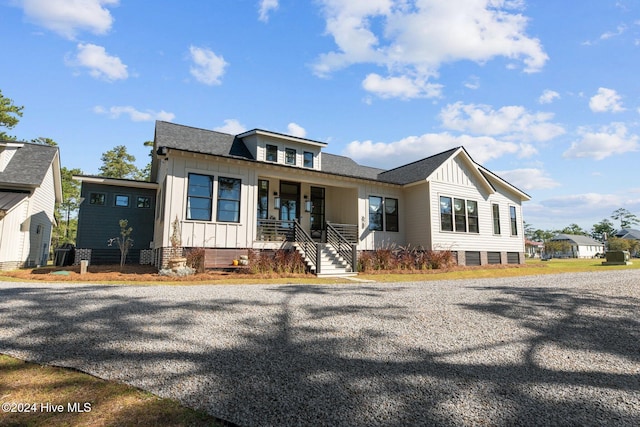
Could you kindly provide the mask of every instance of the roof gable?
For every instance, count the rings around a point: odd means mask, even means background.
[[[22,147],[18,148],[13,156],[2,172],[0,172],[0,185],[16,187],[26,187],[30,188],[37,187],[41,185],[51,165],[58,157],[58,148],[46,145],[29,143],[21,143]]]
[[[438,168],[453,155],[461,147],[457,147],[452,149],[423,159],[389,170],[383,172],[378,175],[378,179],[382,181],[395,183],[403,185],[420,181],[425,180]]]

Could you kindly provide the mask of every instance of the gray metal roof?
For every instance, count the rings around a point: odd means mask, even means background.
[[[0,211],[7,212],[19,203],[24,199],[30,195],[28,193],[8,192],[4,191],[0,191]]]
[[[557,235],[550,239],[552,241],[569,241],[575,244],[580,245],[602,245],[604,244],[588,236],[581,235],[563,234],[557,234]]]
[[[42,144],[24,143],[20,142],[24,145],[17,150],[5,168],[0,174],[0,185],[5,185],[13,187],[36,187],[41,185],[49,168],[58,152],[58,148]]]

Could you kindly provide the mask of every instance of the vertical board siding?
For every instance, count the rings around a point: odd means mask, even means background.
[[[255,170],[248,167],[242,167],[228,161],[214,161],[213,159],[177,156],[168,160],[168,168],[171,172],[167,178],[167,186],[165,194],[167,206],[161,241],[154,241],[155,247],[171,247],[170,238],[173,231],[172,224],[178,217],[183,246],[201,247],[236,248],[242,248],[251,247],[255,230],[255,191],[257,180]],[[189,172],[213,176],[214,180],[212,206],[212,221],[192,221],[186,219],[186,208]],[[217,206],[218,178],[221,176],[241,179],[240,202],[240,214],[239,223],[216,222]]]
[[[406,188],[404,193],[405,199],[405,208],[404,210],[405,224],[409,232],[405,233],[406,237],[406,244],[418,247],[431,248],[431,241],[429,233],[430,225],[429,198],[428,185],[425,181],[424,183]]]
[[[432,175],[430,190],[431,212],[432,221],[431,230],[433,238],[432,245],[433,249],[443,249],[477,251],[505,251],[524,252],[524,239],[522,233],[522,213],[520,200],[497,188],[496,192],[492,194],[486,194],[480,190],[471,173],[463,163],[453,159],[448,161]],[[477,201],[478,209],[479,233],[469,233],[441,231],[439,196],[444,196]],[[492,203],[499,204],[500,215],[501,235],[493,235]],[[509,217],[509,206],[515,206],[519,223],[518,228],[518,236],[511,236]],[[446,181],[449,177],[450,181]]]

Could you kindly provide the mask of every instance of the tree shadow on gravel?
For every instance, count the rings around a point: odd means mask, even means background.
[[[640,425],[640,373],[638,335],[640,301],[552,288],[469,287],[480,303],[447,304],[437,316],[426,308],[439,302],[403,297],[407,286],[365,285],[321,286],[275,286],[234,293],[220,287],[154,288],[87,286],[4,286],[0,288],[0,350],[27,360],[77,368],[101,377],[126,382],[163,396],[176,398],[185,404],[242,426],[267,425],[397,426],[414,425]],[[512,343],[487,340],[481,344],[465,346],[461,337],[458,344],[440,348],[432,323],[446,317],[451,310],[483,319],[482,327],[491,327],[493,319],[506,321],[521,332]],[[547,347],[597,353],[603,366],[571,371],[544,363],[544,355]],[[496,362],[467,357],[480,351],[498,354],[510,343],[524,349],[516,360]],[[631,369],[611,367],[608,356],[628,362]],[[464,333],[451,326],[452,342]]]

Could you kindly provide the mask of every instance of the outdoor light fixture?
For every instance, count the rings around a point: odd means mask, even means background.
[[[311,200],[309,200],[307,195],[304,195],[305,203],[305,212],[311,212],[312,210],[312,204]]]
[[[279,197],[277,192],[274,192],[274,208],[276,209],[280,209],[280,197]]]

